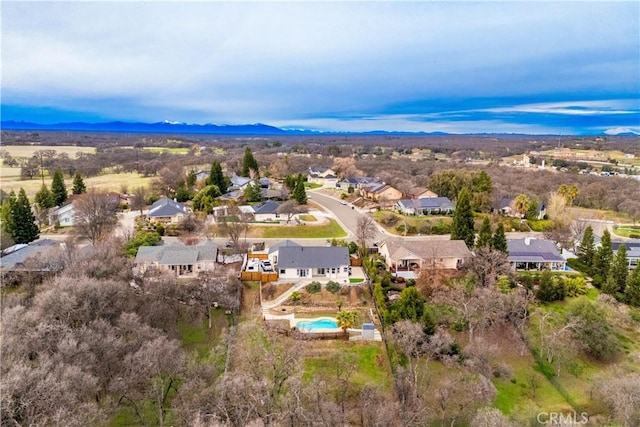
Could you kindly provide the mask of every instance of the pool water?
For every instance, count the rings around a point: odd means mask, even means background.
[[[301,321],[296,324],[296,327],[301,330],[310,332],[329,329],[336,330],[341,330],[338,326],[336,321],[331,319],[321,319],[313,321]]]

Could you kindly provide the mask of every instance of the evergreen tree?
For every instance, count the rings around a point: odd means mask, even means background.
[[[613,252],[610,232],[605,228],[601,240],[601,246],[597,250],[594,257],[593,267],[595,276],[599,276],[601,281],[604,282],[610,270],[613,259]]]
[[[593,229],[589,224],[585,230],[577,252],[578,257],[581,262],[592,268],[595,254],[595,247]]]
[[[53,195],[53,199],[56,206],[62,206],[67,199],[67,190],[64,182],[64,178],[62,173],[58,168],[54,173],[51,187],[51,191]]]
[[[3,234],[10,236],[14,244],[16,242],[13,241],[14,229],[14,225],[12,213],[13,206],[15,205],[17,199],[14,191],[12,190],[7,197],[2,200],[1,218],[2,222],[2,230]]]
[[[481,226],[476,244],[476,247],[480,248],[483,247],[492,247],[492,233],[490,221],[488,217],[485,217]]]
[[[625,290],[625,298],[628,304],[636,307],[640,307],[640,266],[636,266],[633,272],[628,277]]]
[[[614,295],[620,294],[624,294],[627,279],[628,275],[628,270],[629,262],[627,256],[627,251],[626,247],[623,243],[619,248],[614,258],[613,263],[611,267],[610,275],[616,287],[616,292]]]
[[[301,175],[299,175],[293,191],[291,197],[299,204],[307,204],[307,199],[306,190],[304,184],[304,177]]]
[[[76,195],[86,193],[86,187],[83,181],[83,179],[80,173],[76,172],[73,179],[72,190],[72,194]]]
[[[243,196],[246,202],[257,202],[261,201],[262,197],[260,185],[257,181],[250,181],[247,185],[244,191]]]
[[[470,204],[469,190],[465,187],[459,193],[453,217],[451,240],[464,240],[468,248],[472,248],[474,243],[475,237],[473,214]]]
[[[38,204],[41,209],[48,209],[54,207],[55,205],[52,194],[46,185],[42,184],[40,191],[36,193],[34,201]]]
[[[207,185],[213,185],[217,186],[222,195],[227,192],[228,188],[227,182],[222,170],[221,164],[217,161],[214,161],[211,166],[210,175],[207,180]]]
[[[11,231],[10,229],[11,236],[16,243],[28,243],[39,238],[39,229],[36,223],[36,219],[31,209],[30,203],[23,188],[21,188],[17,198],[11,204]]]
[[[186,184],[187,187],[190,188],[194,187],[197,181],[197,176],[196,172],[192,169],[187,173]]]
[[[247,147],[244,154],[241,173],[241,176],[245,177],[249,177],[252,170],[257,174],[259,171],[259,167],[257,162],[253,156],[251,149]]]
[[[497,227],[496,231],[492,239],[492,248],[503,253],[508,254],[508,248],[506,236],[503,224],[499,223]]]

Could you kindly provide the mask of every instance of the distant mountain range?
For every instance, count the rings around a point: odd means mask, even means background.
[[[5,130],[28,130],[35,131],[39,130],[58,131],[112,132],[147,133],[196,134],[256,135],[311,135],[334,134],[369,135],[454,135],[449,133],[439,132],[374,131],[364,132],[338,132],[297,129],[284,129],[260,123],[254,124],[230,125],[202,124],[191,124],[167,121],[154,123],[128,122],[114,121],[116,122],[94,123],[78,122],[46,124],[11,120],[0,122],[0,129]],[[617,136],[635,136],[639,134],[627,128],[616,128],[605,131],[600,135]],[[502,135],[499,133],[484,133],[475,135]]]

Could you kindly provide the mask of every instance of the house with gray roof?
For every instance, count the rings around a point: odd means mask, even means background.
[[[0,259],[0,272],[2,275],[12,272],[35,272],[44,273],[59,270],[63,268],[63,264],[60,260],[63,252],[66,248],[66,243],[46,238],[31,242],[28,244],[18,244],[4,250]]]
[[[347,281],[349,277],[349,270],[350,262],[348,248],[343,246],[316,247],[310,246],[284,246],[279,248],[278,259],[276,267],[280,280],[320,280],[327,279],[339,281]]]
[[[508,255],[508,259],[513,270],[542,270],[546,269],[555,270],[564,270],[566,267],[566,260],[560,253],[554,242],[550,240],[527,237],[520,239],[507,239]]]
[[[405,215],[451,215],[455,209],[455,207],[449,199],[445,197],[423,197],[425,198],[411,199],[402,199],[396,202],[394,206],[395,210]]]
[[[612,241],[612,248],[616,255],[621,245],[625,245],[627,250],[628,268],[633,269],[637,268],[640,263],[640,239],[631,239],[624,241]]]
[[[169,245],[155,246],[143,246],[139,247],[134,263],[134,272],[139,275],[142,275],[149,271],[165,271],[173,273],[177,277],[195,277],[199,272],[214,271],[218,253],[218,246],[210,240],[194,246],[188,246],[178,242]]]
[[[177,223],[189,215],[189,212],[185,205],[171,199],[164,197],[152,204],[147,214],[147,218],[151,221],[170,223]]]
[[[264,202],[253,206],[253,210],[254,220],[258,222],[267,221],[279,221],[280,215],[276,212],[280,205],[276,202],[272,200],[268,200]]]
[[[301,245],[291,240],[287,239],[274,245],[272,245],[268,248],[267,255],[270,262],[274,265],[278,265],[279,252],[281,248],[288,247],[300,247]]]

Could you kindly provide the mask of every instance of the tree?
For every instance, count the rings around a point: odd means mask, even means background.
[[[129,258],[135,257],[137,253],[140,246],[154,246],[162,244],[162,239],[160,235],[155,231],[143,231],[138,233],[130,240],[125,244],[124,249],[125,255]]]
[[[336,316],[337,323],[340,328],[346,333],[347,329],[355,327],[358,317],[357,312],[348,310],[339,311]]]
[[[140,186],[134,189],[133,196],[130,200],[130,208],[133,210],[139,210],[141,216],[143,215],[143,211],[146,206],[146,195],[147,191],[145,187]]]
[[[304,177],[300,174],[297,179],[291,195],[293,199],[297,201],[300,204],[307,204],[307,199],[306,190],[304,184]]]
[[[222,217],[222,220],[220,224],[220,231],[232,241],[233,247],[239,250],[240,248],[240,239],[248,228],[247,219],[236,205],[230,205],[228,211],[228,215]]]
[[[577,253],[579,260],[589,267],[592,267],[596,251],[595,248],[593,229],[589,224],[585,230],[578,248]]]
[[[468,248],[472,248],[474,243],[475,238],[473,214],[471,209],[468,190],[465,186],[459,193],[453,218],[451,240],[463,240],[466,244]]]
[[[258,202],[262,200],[262,195],[260,185],[256,179],[255,181],[251,181],[247,184],[243,194],[243,197],[246,202]]]
[[[295,200],[288,200],[279,205],[277,209],[276,208],[276,213],[282,215],[286,215],[286,223],[288,224],[295,215],[301,213],[305,212],[307,210],[303,206],[299,206]]]
[[[529,209],[531,202],[528,196],[524,194],[519,194],[514,200],[514,209],[516,213],[521,217],[519,218],[524,218]]]
[[[259,171],[259,167],[257,162],[252,153],[251,148],[247,147],[244,154],[242,165],[241,173],[240,175],[244,177],[250,177],[252,172],[257,175]]]
[[[579,192],[576,183],[570,186],[563,184],[558,188],[557,193],[564,197],[567,205],[570,206],[572,205],[574,200],[577,196]]]
[[[618,249],[613,261],[609,275],[615,284],[615,293],[611,294],[620,299],[624,293],[626,285],[628,274],[629,260],[628,262],[626,245],[621,244]]]
[[[625,290],[625,298],[629,305],[636,307],[640,307],[640,266],[637,266],[634,270],[628,277],[628,278]]]
[[[48,209],[53,207],[56,205],[53,198],[53,195],[45,184],[42,184],[40,191],[36,193],[34,201],[42,209]]]
[[[86,193],[86,187],[83,181],[83,179],[80,173],[81,172],[76,172],[73,179],[72,191],[73,192],[71,193],[76,195]]]
[[[213,185],[217,186],[221,194],[226,194],[228,187],[227,182],[222,170],[221,164],[216,160],[212,164],[209,177],[207,178],[206,183],[208,185]]]
[[[368,215],[364,214],[359,216],[357,220],[356,230],[355,235],[356,241],[360,250],[360,255],[363,257],[368,253],[367,248],[368,243],[375,235],[377,231],[377,227],[375,221]]]
[[[187,188],[191,189],[192,188],[196,185],[197,179],[197,175],[195,170],[191,169],[187,174],[186,181],[185,183]]]
[[[601,238],[601,246],[596,251],[593,264],[594,276],[599,276],[601,282],[605,280],[609,272],[613,258],[613,252],[610,232],[606,229],[605,229]]]
[[[491,247],[492,239],[492,233],[490,221],[488,217],[485,217],[481,226],[476,243],[477,248],[487,247]]]
[[[422,319],[425,309],[425,301],[417,288],[414,286],[403,289],[398,300],[394,305],[394,308],[400,319],[405,320],[410,320],[414,322],[417,322]]]
[[[492,239],[491,247],[496,250],[504,253],[508,255],[508,248],[506,236],[503,223],[499,223],[495,232]]]
[[[57,168],[53,176],[53,180],[51,186],[51,192],[52,192],[55,205],[62,206],[67,199],[67,190],[64,182],[64,178],[62,172]]]
[[[217,203],[217,198],[221,196],[221,192],[217,185],[207,185],[198,192],[193,198],[193,209],[196,211],[202,211],[208,213],[212,211],[213,207],[215,207]]]
[[[510,265],[506,254],[500,251],[485,246],[477,249],[476,252],[476,256],[471,259],[470,268],[478,277],[480,285],[484,287],[491,287],[495,286],[500,276],[510,274]]]
[[[74,219],[75,232],[78,238],[86,238],[94,245],[106,237],[114,229],[117,224],[116,211],[118,206],[118,202],[108,195],[92,189],[80,196],[74,203],[75,216]]]
[[[584,297],[575,302],[570,309],[569,320],[574,319],[578,322],[572,332],[579,345],[589,354],[594,357],[601,360],[608,359],[617,353],[618,348],[616,339],[606,318],[606,313],[597,303],[593,303]]]
[[[3,219],[6,224],[5,229],[16,244],[27,243],[36,240],[39,236],[39,229],[36,223],[36,219],[32,211],[30,203],[23,188],[20,188],[19,193],[17,198],[15,198],[15,193],[11,192],[9,199],[9,208],[8,217]]]

